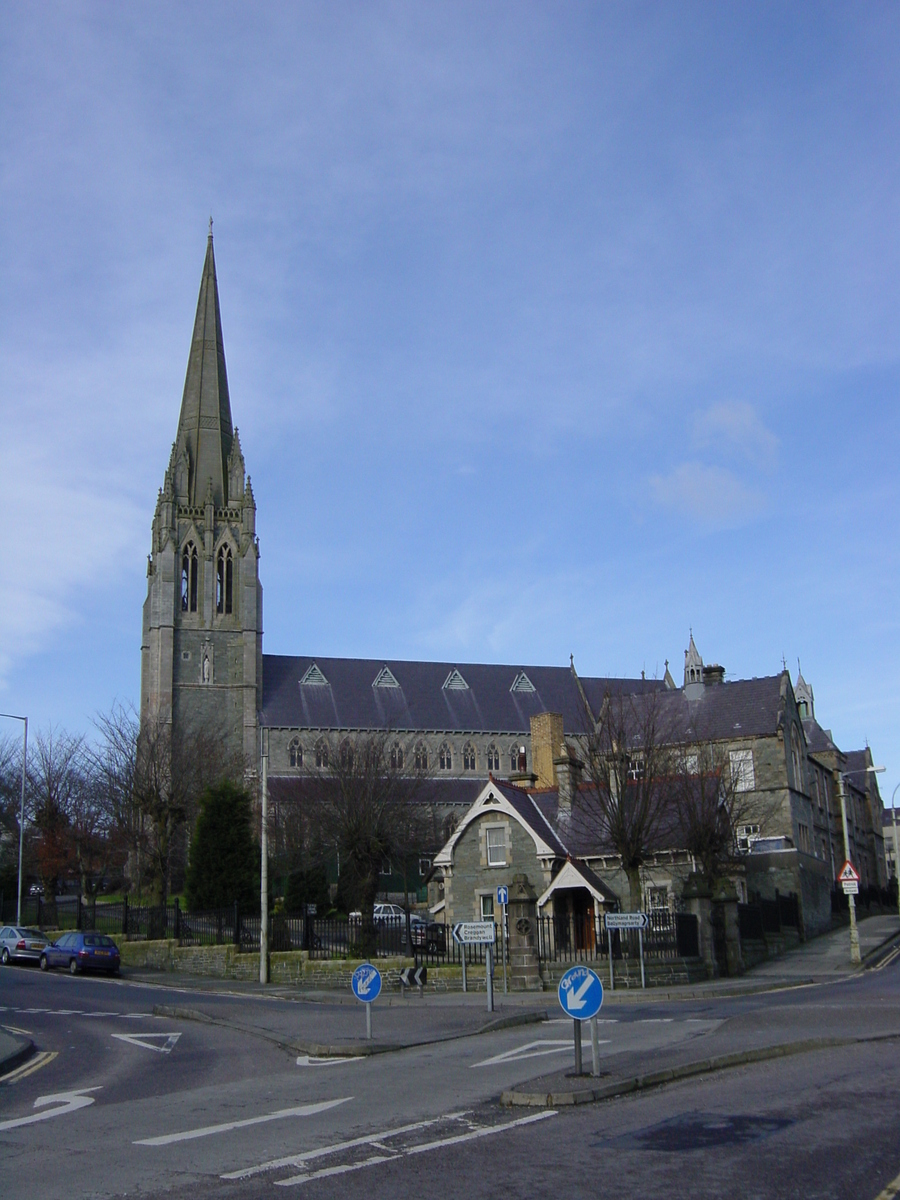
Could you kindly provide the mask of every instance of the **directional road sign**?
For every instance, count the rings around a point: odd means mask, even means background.
[[[358,966],[351,976],[351,987],[356,998],[361,1002],[370,1003],[374,1001],[380,993],[382,985],[382,979],[379,971],[369,963],[365,963]]]
[[[858,884],[860,880],[860,876],[849,860],[846,860],[841,869],[838,876],[838,881],[842,883],[849,882],[855,882]]]
[[[580,1021],[589,1020],[599,1012],[603,999],[603,987],[600,979],[594,971],[585,966],[580,965],[568,969],[559,981],[558,996],[561,1006],[566,1014]]]
[[[416,968],[402,968],[399,974],[401,984],[408,987],[413,986],[423,986],[427,980],[427,969],[424,965]]]
[[[508,905],[508,886],[502,885],[497,887],[497,905]]]
[[[647,914],[643,912],[627,912],[623,913],[605,913],[605,921],[607,929],[646,929],[649,925],[649,919]]]
[[[480,922],[462,922],[454,924],[451,931],[454,939],[458,944],[494,944],[496,939],[496,927],[494,921],[484,921]]]

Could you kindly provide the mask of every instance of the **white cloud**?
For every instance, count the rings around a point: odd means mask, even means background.
[[[681,464],[667,475],[653,475],[649,481],[652,494],[660,505],[674,510],[712,528],[727,528],[746,524],[764,512],[767,506],[766,496],[759,490],[748,486],[729,470],[696,462],[687,462]]]
[[[752,405],[738,401],[727,401],[713,405],[695,418],[694,442],[698,449],[736,452],[751,464],[768,470],[773,468],[777,460],[779,449],[779,440],[764,424]]]

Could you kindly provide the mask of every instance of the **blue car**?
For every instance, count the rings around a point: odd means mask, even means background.
[[[75,932],[65,934],[42,951],[39,961],[40,968],[45,971],[52,967],[67,967],[70,973],[74,975],[86,970],[103,971],[111,975],[117,974],[120,966],[120,954],[115,942],[108,936],[92,932]]]

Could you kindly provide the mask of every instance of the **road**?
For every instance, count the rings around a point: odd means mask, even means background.
[[[0,970],[0,1025],[31,1035],[40,1053],[0,1084],[0,1157],[7,1200],[84,1196],[275,1197],[298,1190],[309,1196],[524,1197],[564,1189],[566,1196],[779,1197],[876,1197],[900,1170],[900,962],[843,983],[742,997],[604,1006],[600,1028],[602,1068],[614,1072],[647,1070],[670,1058],[699,1059],[727,1050],[837,1034],[880,1038],[710,1074],[641,1094],[573,1109],[501,1108],[499,1094],[550,1072],[572,1071],[571,1022],[560,1014],[549,1021],[363,1058],[323,1062],[283,1049],[274,1033],[289,1021],[296,1037],[317,1036],[348,1009],[224,996],[208,998],[219,1020],[233,1019],[240,1028],[152,1016],[154,1004],[185,1002],[161,989],[121,980],[45,975],[24,966]]]

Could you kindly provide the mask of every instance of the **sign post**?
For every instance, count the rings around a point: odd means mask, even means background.
[[[463,967],[463,990],[466,986],[465,963],[465,949],[468,944],[481,944],[487,946],[486,959],[486,978],[488,1001],[488,1011],[493,1012],[493,983],[492,979],[493,959],[493,948],[496,938],[496,926],[494,920],[475,922],[459,922],[453,925],[451,931],[453,938],[461,948]]]
[[[637,929],[639,938],[639,948],[642,990],[646,987],[643,948],[643,930],[649,927],[649,919],[646,913],[639,911],[638,912],[616,913],[606,913],[605,918],[608,937],[611,985],[613,968],[612,964],[611,933],[613,929],[624,930]]]
[[[505,995],[508,991],[507,978],[508,946],[507,911],[508,899],[508,887],[500,884],[497,888],[497,903],[501,910],[501,951],[503,971],[503,989]]]
[[[563,1011],[573,1018],[573,1031],[576,1074],[582,1074],[582,1038],[581,1024],[585,1021],[591,1021],[592,1072],[595,1076],[599,1074],[599,1044],[596,1025],[596,1018],[603,1001],[603,988],[601,980],[594,971],[581,965],[568,969],[559,981],[558,998]]]
[[[367,1040],[372,1040],[372,1029],[371,1006],[380,993],[382,985],[382,980],[379,970],[367,962],[356,968],[351,977],[351,986],[354,996],[361,1002],[365,1004],[366,1010],[366,1020]]]

